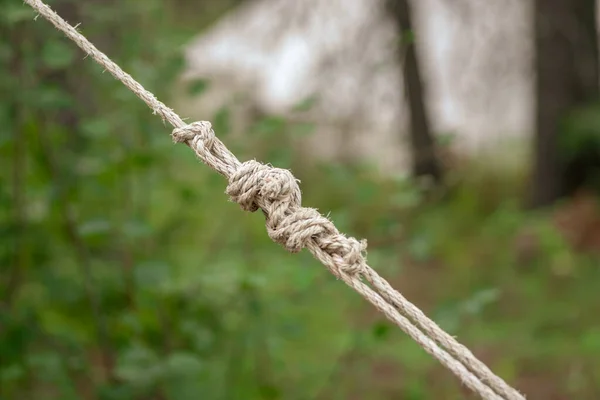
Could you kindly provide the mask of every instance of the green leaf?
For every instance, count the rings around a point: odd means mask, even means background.
[[[168,383],[166,386],[170,398],[185,400],[193,400],[198,398],[198,396],[202,391],[200,375],[204,370],[204,363],[192,353],[186,352],[175,352],[168,357],[165,363],[165,378]]]
[[[28,91],[22,94],[21,95],[21,99],[28,105],[47,110],[63,109],[71,107],[73,104],[73,100],[69,93],[64,90],[64,88],[46,85],[35,91]]]
[[[390,330],[390,324],[385,321],[380,321],[373,324],[372,328],[372,332],[374,337],[379,340],[383,340],[388,337]]]
[[[44,64],[48,67],[54,69],[59,69],[68,67],[73,61],[75,53],[73,46],[64,41],[52,40],[48,40],[43,47],[41,56]]]
[[[135,394],[128,385],[112,385],[106,384],[100,386],[96,389],[98,398],[100,400],[129,400],[135,398]]]
[[[196,96],[200,95],[206,91],[209,85],[208,81],[204,79],[196,79],[189,84],[187,90],[188,94],[192,96]]]
[[[67,341],[73,343],[89,343],[94,341],[94,327],[88,323],[86,319],[82,318],[78,318],[71,314],[66,313],[59,309],[47,308],[40,312],[40,318],[41,324],[45,332],[50,335],[54,335],[61,338],[63,341]]]
[[[180,328],[182,333],[186,336],[190,338],[194,346],[195,350],[203,352],[211,349],[211,347],[215,345],[216,340],[215,335],[204,323],[199,323],[197,318],[182,321]]]
[[[27,360],[28,366],[39,372],[41,376],[45,377],[45,380],[49,381],[56,377],[62,369],[62,361],[60,356],[57,352],[46,351],[44,352],[32,354],[27,356]]]
[[[158,157],[158,155],[150,150],[138,150],[130,156],[132,162],[136,167],[141,168],[149,168],[153,166],[155,162]]]
[[[484,307],[497,301],[500,295],[500,291],[496,288],[490,288],[488,289],[480,290],[472,295],[471,297],[464,301],[461,307],[463,311],[469,314],[473,315],[481,313]]]
[[[165,371],[173,378],[192,375],[196,375],[200,372],[204,370],[204,363],[196,356],[192,353],[186,352],[176,352],[168,356],[165,365]]]
[[[153,233],[152,227],[144,221],[140,220],[130,220],[125,222],[124,227],[124,232],[126,236],[130,238],[137,239],[151,236]]]
[[[280,117],[276,116],[270,116],[260,120],[253,126],[252,130],[258,134],[264,135],[268,136],[282,131],[286,125],[286,120]]]
[[[147,389],[158,383],[164,371],[158,357],[154,351],[139,344],[125,350],[119,357],[115,371],[116,376],[130,383],[131,385],[140,389]]]
[[[85,222],[79,226],[79,233],[84,237],[97,236],[101,235],[105,235],[109,233],[111,229],[111,225],[110,221],[106,220],[97,219],[95,220],[90,220]]]
[[[168,264],[158,261],[153,261],[151,262],[145,262],[137,264],[134,268],[135,283],[141,287],[149,288],[150,287],[155,287],[166,281],[170,276],[170,270]]]
[[[21,379],[26,373],[25,369],[21,365],[13,364],[14,365],[9,365],[0,369],[0,382],[4,382],[2,383],[5,384],[10,381],[15,381]]]

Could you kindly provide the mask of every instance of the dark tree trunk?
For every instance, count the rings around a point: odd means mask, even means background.
[[[575,156],[565,157],[565,150],[560,146],[562,134],[569,133],[561,130],[563,119],[571,111],[598,99],[598,52],[594,0],[535,0],[536,82],[536,92],[537,102],[534,164],[529,205],[533,207],[545,206],[564,196],[570,195],[583,184],[592,165],[598,161],[598,149],[589,148],[579,150]]]
[[[409,0],[387,0],[388,8],[396,24],[398,33],[402,39],[401,51],[398,52],[398,56],[403,66],[403,79],[410,115],[410,141],[412,149],[412,172],[415,177],[430,176],[438,183],[442,178],[442,170],[435,149],[435,141],[432,135],[424,98],[424,89],[415,42],[413,38],[413,27]]]

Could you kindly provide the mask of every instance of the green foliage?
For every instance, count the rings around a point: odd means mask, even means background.
[[[459,398],[461,386],[414,343],[389,323],[372,317],[376,313],[307,254],[289,254],[268,240],[261,214],[246,214],[224,197],[224,179],[202,166],[185,146],[173,146],[165,126],[145,106],[44,21],[33,22],[33,13],[20,2],[2,0],[0,55],[0,237],[0,397],[4,399],[230,399],[385,398]],[[500,374],[514,381],[533,363],[539,368],[575,363],[579,366],[568,382],[551,381],[572,398],[587,398],[598,390],[597,361],[600,357],[597,298],[598,260],[573,251],[543,215],[532,215],[517,208],[516,182],[499,182],[467,172],[460,185],[432,200],[410,180],[381,178],[367,168],[335,164],[308,166],[289,143],[311,133],[312,126],[267,115],[248,128],[248,137],[232,142],[254,158],[292,169],[303,181],[304,202],[329,214],[341,230],[370,240],[369,259],[373,266],[465,343],[493,354],[490,361]],[[81,31],[163,100],[182,65],[179,47],[188,36],[166,1],[73,2],[55,0],[51,5],[71,20],[82,21]],[[540,241],[540,250],[527,262],[520,261],[513,244],[522,226],[532,227]],[[230,132],[232,113],[224,106],[212,121],[220,138]],[[200,95],[211,83],[197,80],[189,90]],[[393,370],[385,380],[376,372],[384,361]],[[310,99],[297,107],[306,111],[316,100]],[[427,384],[432,375],[437,385]]]
[[[191,82],[188,88],[188,94],[192,96],[196,96],[200,95],[205,92],[208,87],[209,87],[209,83],[207,80],[203,79],[198,79]]]
[[[562,130],[560,137],[561,141],[560,143],[563,156],[568,159],[590,148],[600,148],[600,104],[596,103],[592,103],[571,111],[568,116],[564,119]]]

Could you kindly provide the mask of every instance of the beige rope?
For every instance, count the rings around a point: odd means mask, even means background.
[[[495,374],[466,348],[440,328],[436,323],[425,316],[421,310],[407,300],[366,264],[366,241],[359,242],[340,233],[330,220],[321,215],[316,209],[301,207],[301,193],[297,181],[289,171],[265,165],[253,160],[241,163],[215,135],[209,122],[201,121],[186,125],[180,117],[148,91],[40,0],[24,0],[33,8],[48,20],[140,98],[153,110],[174,127],[172,134],[174,142],[187,144],[204,163],[228,179],[227,194],[245,210],[252,212],[261,209],[265,215],[267,231],[270,238],[292,252],[297,252],[305,247],[338,278],[354,289],[460,379],[465,385],[485,399],[502,400],[524,400],[524,396]],[[362,282],[361,277],[370,283],[371,287]]]

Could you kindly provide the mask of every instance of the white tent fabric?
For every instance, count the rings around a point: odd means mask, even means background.
[[[347,156],[377,163],[378,167],[406,170],[409,154],[404,136],[408,125],[399,62],[393,51],[400,42],[381,0],[253,0],[244,3],[190,43],[186,48],[187,66],[185,79],[203,77],[211,80],[210,90],[201,97],[188,103],[182,111],[192,116],[205,118],[221,106],[243,98],[268,113],[289,115],[293,107],[311,95],[319,99],[311,111],[302,117],[317,124],[317,130],[307,144],[313,154],[328,157]],[[435,133],[454,133],[458,151],[471,154],[479,150],[492,149],[503,139],[528,135],[532,130],[533,91],[531,1],[511,0],[483,2],[479,0],[413,0],[416,37],[425,80],[428,105]]]

